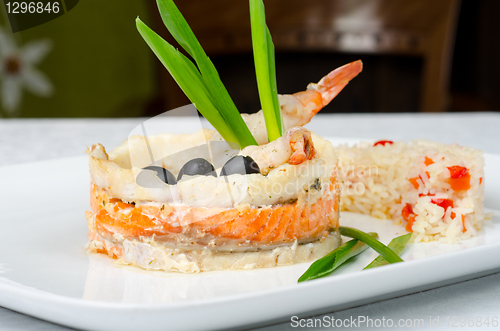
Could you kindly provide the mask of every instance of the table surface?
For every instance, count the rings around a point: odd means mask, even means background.
[[[457,143],[480,149],[488,153],[500,154],[500,148],[498,128],[500,128],[500,113],[488,112],[481,113],[399,114],[336,114],[318,115],[306,126],[311,130],[323,136],[370,139],[406,140],[425,138],[442,143]],[[58,158],[82,155],[86,147],[98,141],[110,149],[120,144],[134,128],[141,124],[145,119],[135,118],[133,119],[58,119],[0,120],[0,166]],[[422,318],[426,324],[418,330],[442,330],[446,325],[446,318],[465,316],[484,319],[500,318],[500,273],[490,275],[435,289],[331,313],[327,315],[336,319],[356,319],[360,316],[365,316],[374,320],[383,318],[392,320]],[[0,307],[0,331],[11,330],[68,330],[70,329],[11,311]],[[265,331],[293,330],[292,323],[288,322],[264,327],[257,330]],[[439,317],[440,327],[430,325],[429,318],[435,321]]]

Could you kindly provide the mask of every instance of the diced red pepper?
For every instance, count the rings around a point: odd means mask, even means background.
[[[412,227],[416,216],[413,211],[411,204],[407,203],[402,210],[402,214],[403,218],[407,223],[405,228],[409,232],[413,232]],[[431,199],[431,202],[445,209],[445,212],[449,207],[453,208],[454,206],[453,201],[449,199]],[[466,232],[465,223],[465,215],[462,215],[462,223],[463,227],[462,232],[464,233]],[[451,217],[453,220],[456,216],[456,214],[452,212]]]
[[[456,191],[464,191],[470,189],[470,179],[471,179],[470,175],[467,174],[466,176],[458,178],[450,178],[449,181],[450,184],[452,189]]]
[[[380,141],[376,141],[378,142],[374,143],[374,146],[381,145],[385,146],[387,144],[393,144],[393,141],[387,140],[382,140]]]
[[[407,220],[411,213],[412,214],[413,214],[413,210],[411,204],[407,203],[406,204],[402,210],[402,215],[405,220]]]
[[[448,181],[452,189],[456,191],[462,191],[470,189],[470,181],[471,177],[467,168],[459,166],[451,166],[453,167],[448,167],[448,168],[450,172],[450,178]]]
[[[416,178],[411,178],[409,179],[410,183],[414,186],[415,189],[418,189],[419,188],[418,177],[414,177]]]
[[[421,176],[413,178],[411,178],[409,179],[410,183],[414,186],[415,189],[418,189],[419,187],[418,179],[419,177],[422,181],[423,183],[423,180]],[[426,174],[429,179],[430,175],[427,171],[426,173]]]
[[[445,212],[449,207],[453,208],[454,206],[454,204],[452,200],[448,199],[431,199],[431,202],[443,208],[444,208]],[[465,233],[466,232],[465,225],[465,215],[462,215],[463,232]],[[453,211],[450,216],[453,220],[456,216],[456,215]]]
[[[408,232],[413,232],[413,231],[412,227],[414,222],[415,222],[415,215],[411,214],[413,215],[410,215],[409,219],[408,219],[406,227],[405,227]]]
[[[468,175],[468,169],[464,167],[458,166],[451,166],[453,167],[448,167],[448,169],[450,172],[450,178],[457,179],[455,178],[460,178],[465,176]]]
[[[452,200],[448,199],[431,199],[431,201],[432,203],[437,205],[443,208],[444,208],[445,212],[449,207],[453,208],[454,206],[454,204]]]
[[[479,181],[480,186],[482,184],[483,178],[481,177]]]
[[[411,178],[409,180],[411,184],[412,184],[415,189],[418,189],[419,187],[418,178],[419,178],[423,181],[422,177],[420,175],[419,177]],[[424,162],[427,167],[435,162],[431,159],[427,157],[425,157],[425,161]],[[430,177],[429,173],[427,171],[426,173],[427,177]]]
[[[444,208],[445,212],[449,207],[453,208],[454,206],[454,204],[452,200],[448,199],[431,199],[431,202],[443,208]],[[462,215],[462,220],[463,228],[462,232],[466,233],[465,222],[465,217],[466,216]],[[453,211],[451,214],[451,218],[453,219],[457,216],[456,215]]]
[[[402,212],[403,219],[407,221],[406,230],[409,232],[413,232],[412,227],[413,224],[415,220],[415,216],[413,212],[412,206],[408,203],[403,207]]]

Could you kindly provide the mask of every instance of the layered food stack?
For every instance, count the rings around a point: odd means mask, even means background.
[[[196,174],[183,174],[176,183],[163,183],[154,171],[132,166],[129,162],[131,153],[142,153],[126,146],[141,146],[131,142],[143,138],[134,136],[108,155],[100,144],[94,145],[88,152],[90,156],[91,190],[91,211],[87,212],[90,242],[88,247],[93,251],[105,253],[124,262],[147,269],[189,272],[224,269],[244,269],[282,265],[313,260],[325,255],[339,245],[338,223],[339,183],[336,157],[330,143],[315,135],[311,136],[306,129],[292,130],[276,143],[308,144],[308,150],[290,151],[286,162],[274,165],[265,176],[260,173],[230,173],[231,164],[242,159],[237,156],[229,159],[224,168]],[[205,137],[214,133],[207,131],[191,135],[179,135],[165,134],[149,138],[151,149],[158,150],[167,146],[172,149],[189,148],[205,142]],[[255,155],[261,150],[253,148],[253,154],[242,149],[241,155],[253,155],[257,163],[265,170],[265,161]],[[183,165],[170,162],[166,169],[176,176],[182,171]],[[147,184],[138,182],[137,178],[147,172],[151,173],[152,181]],[[293,136],[294,132],[299,134],[302,142],[297,142]],[[146,156],[144,167],[150,165]]]
[[[244,269],[282,265],[313,260],[323,256],[338,246],[341,240],[338,231],[340,188],[337,157],[331,143],[302,127],[307,122],[362,70],[362,62],[356,61],[332,71],[317,84],[310,84],[307,90],[293,95],[278,95],[281,116],[285,133],[270,142],[265,124],[265,112],[242,116],[256,143],[239,150],[231,148],[216,131],[204,130],[194,134],[163,134],[151,137],[133,136],[108,154],[102,145],[96,144],[88,149],[91,180],[91,210],[86,213],[89,230],[89,249],[146,269],[192,272],[223,269]],[[153,161],[150,155],[165,156]],[[204,145],[209,151],[202,159]]]

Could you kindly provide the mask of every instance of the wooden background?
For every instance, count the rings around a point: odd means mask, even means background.
[[[278,88],[280,93],[291,93],[302,90],[311,82],[315,82],[332,69],[356,59],[363,59],[364,71],[323,112],[432,112],[500,109],[496,95],[484,93],[487,84],[495,84],[490,77],[492,68],[481,76],[470,72],[471,68],[484,67],[485,60],[493,63],[493,47],[471,47],[471,39],[477,44],[487,45],[498,37],[492,26],[498,26],[495,17],[500,14],[499,1],[489,0],[422,0],[414,1],[386,0],[270,0],[265,2],[267,19],[276,48]],[[209,1],[184,1],[177,4],[215,64],[231,95],[242,112],[251,112],[260,109],[252,58],[248,5],[246,1],[213,0]],[[188,101],[165,72],[160,76],[163,107],[168,110],[184,104]],[[154,15],[156,30],[172,42],[158,15]],[[463,62],[467,63],[469,90],[463,88],[468,82],[456,83],[463,76]],[[458,92],[452,91],[453,87],[459,88]]]
[[[500,37],[500,0],[265,0],[268,22],[276,47],[278,89],[280,93],[293,93],[304,89],[309,82],[316,82],[332,69],[357,59],[364,61],[364,69],[323,112],[357,113],[362,112],[500,111],[500,48],[498,44]],[[45,58],[34,66],[54,85],[54,93],[48,97],[39,97],[22,86],[22,101],[15,113],[5,112],[0,101],[0,117],[121,117],[154,116],[189,102],[137,32],[134,21],[137,16],[169,40],[169,35],[159,16],[155,0],[106,0],[86,0],[78,4],[70,13],[48,23],[11,35],[20,48],[33,41],[48,40],[54,46]],[[248,0],[175,0],[212,59],[240,111],[253,112],[260,109],[251,47]],[[0,29],[6,33],[10,30],[4,15],[0,15]],[[0,88],[4,78],[0,71]]]

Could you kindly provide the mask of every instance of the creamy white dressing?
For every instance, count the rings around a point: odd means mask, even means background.
[[[332,178],[337,178],[337,159],[331,143],[312,133],[312,138],[316,151],[316,156],[312,159],[297,165],[283,164],[273,169],[265,176],[258,174],[243,175],[235,174],[221,177],[205,176],[185,176],[175,185],[167,185],[158,179],[153,187],[143,187],[136,184],[135,179],[141,168],[124,168],[111,159],[127,159],[121,153],[129,153],[141,143],[139,138],[128,148],[120,147],[110,153],[110,160],[102,160],[91,156],[89,160],[91,177],[93,183],[99,187],[107,190],[109,195],[126,201],[133,201],[140,204],[149,202],[179,206],[230,208],[247,205],[259,207],[277,204],[297,199],[309,203],[313,203],[320,197],[329,184]],[[189,139],[182,140],[188,135],[178,135],[166,134],[150,138],[150,144],[154,147],[158,144],[172,146],[173,150],[179,150],[181,145],[188,147],[205,139],[205,135],[198,133]],[[143,153],[135,156],[136,160],[141,154],[145,159],[150,157]],[[143,160],[138,163],[147,164],[147,160]],[[158,150],[166,147],[155,147]],[[180,163],[175,166],[180,168]]]
[[[221,252],[208,249],[194,249],[186,250],[169,248],[153,240],[143,241],[125,239],[114,243],[99,237],[89,242],[88,249],[92,250],[104,248],[109,251],[120,251],[124,253],[117,263],[133,265],[148,270],[157,270],[174,271],[188,273],[197,273],[202,271],[223,270],[249,269],[287,265],[314,260],[322,257],[340,245],[341,240],[338,232],[332,232],[322,240],[312,243],[300,244],[296,241],[292,244],[262,251],[238,252]]]

